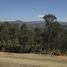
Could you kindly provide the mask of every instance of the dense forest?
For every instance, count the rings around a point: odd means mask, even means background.
[[[0,51],[10,52],[21,53],[36,53],[45,54],[49,54],[51,53],[56,55],[65,54],[67,53],[67,29],[64,29],[62,25],[60,24],[59,23],[57,20],[56,16],[55,16],[51,14],[48,14],[46,15],[42,18],[46,21],[44,21],[45,24],[44,28],[38,28],[40,27],[32,28],[27,27],[27,25],[25,24],[20,25],[16,23],[17,24],[13,24],[15,25],[9,23],[9,22],[0,23]]]

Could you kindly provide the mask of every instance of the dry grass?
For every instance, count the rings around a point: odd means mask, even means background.
[[[31,54],[20,54],[12,53],[8,53],[0,52],[0,67],[67,67],[67,57],[65,56],[53,56],[45,55]]]
[[[7,62],[3,63],[1,61],[0,66],[1,67],[43,67],[39,65],[32,65],[20,64],[8,63]]]

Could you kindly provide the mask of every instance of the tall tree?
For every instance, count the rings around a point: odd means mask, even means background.
[[[45,20],[46,24],[47,25],[48,25],[56,21],[57,19],[55,15],[51,14],[48,14],[44,16],[43,19]]]

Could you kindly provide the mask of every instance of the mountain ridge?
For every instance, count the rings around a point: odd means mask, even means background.
[[[0,21],[0,23],[7,22],[9,22],[11,24],[19,24],[20,25],[25,24],[29,27],[41,27],[41,28],[45,26],[45,21],[25,21],[17,20],[15,21]],[[62,22],[58,21],[63,27],[67,28],[67,22]]]

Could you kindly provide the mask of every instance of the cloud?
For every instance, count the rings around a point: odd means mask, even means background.
[[[39,15],[37,17],[41,18],[45,15]]]

